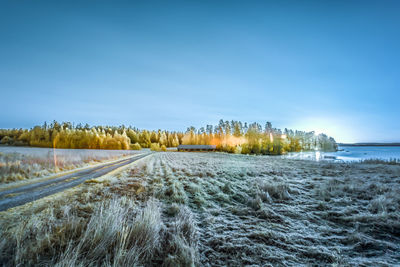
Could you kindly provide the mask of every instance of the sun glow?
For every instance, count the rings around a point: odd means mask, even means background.
[[[314,130],[314,133],[316,136],[322,134],[320,133],[324,133],[324,131],[322,130]]]
[[[227,136],[221,139],[219,138],[213,138],[210,142],[211,145],[213,145],[220,146],[218,145],[227,146],[234,146],[241,145],[247,142],[247,139],[244,137]]]

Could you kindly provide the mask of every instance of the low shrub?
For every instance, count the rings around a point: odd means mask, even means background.
[[[134,143],[136,144],[131,144],[130,147],[131,150],[141,150],[142,148],[139,143]]]

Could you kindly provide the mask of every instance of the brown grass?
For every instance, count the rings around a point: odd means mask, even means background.
[[[119,175],[118,179],[111,177],[100,183],[92,181],[79,187],[54,196],[45,198],[27,205],[15,208],[5,212],[1,212],[0,231],[0,261],[5,266],[29,266],[34,265],[67,266],[145,266],[163,264],[167,266],[186,266],[198,262],[196,222],[191,211],[183,206],[178,207],[175,216],[162,216],[166,208],[161,202],[151,197],[144,185],[132,186],[122,181],[126,178]],[[124,190],[115,190],[119,185],[125,187]],[[141,195],[143,202],[137,202]]]
[[[15,152],[9,152],[13,151],[10,147],[8,152],[0,152],[0,184],[8,183],[28,179],[46,176],[57,172],[69,170],[85,166],[91,164],[115,159],[135,152],[124,151],[82,150],[71,151],[62,149],[53,151],[54,150],[43,148],[15,148]],[[56,157],[53,156],[55,152]]]
[[[398,262],[400,227],[400,201],[399,197],[400,167],[392,165],[356,164],[340,164],[239,155],[195,153],[166,153],[155,154],[136,163],[134,167],[119,174],[94,180],[60,194],[0,213],[0,261],[6,266],[99,266],[237,266],[270,264],[274,266],[300,266],[304,265],[347,266],[360,264],[368,266],[393,265]]]

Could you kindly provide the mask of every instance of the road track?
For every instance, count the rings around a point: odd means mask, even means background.
[[[60,192],[78,185],[86,181],[87,180],[97,178],[119,168],[132,163],[153,153],[146,153],[130,157],[130,158],[103,164],[102,165],[60,176],[56,178],[6,190],[0,192],[0,211],[4,211],[11,208],[28,203],[47,196]]]

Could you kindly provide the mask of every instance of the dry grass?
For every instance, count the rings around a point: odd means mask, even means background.
[[[400,165],[400,159],[391,159],[387,160],[377,159],[366,159],[364,160],[363,160],[359,163],[370,164],[376,164],[393,165]]]
[[[131,169],[97,183],[93,181],[58,195],[1,213],[0,230],[0,261],[6,266],[24,266],[37,265],[60,266],[211,266],[277,265],[314,265],[335,266],[362,265],[371,266],[396,264],[400,259],[400,212],[400,167],[395,165],[353,164],[337,164],[255,156],[197,153],[167,153],[158,153],[139,162]]]
[[[156,251],[160,248],[162,224],[159,205],[156,201],[152,200],[148,201],[143,209],[135,209],[134,203],[129,198],[121,197],[121,198],[102,203],[93,213],[88,222],[86,228],[76,240],[69,240],[69,245],[63,254],[55,258],[56,266],[87,266],[91,265],[120,266],[133,266],[146,263]]]
[[[0,147],[0,183],[8,183],[26,179],[29,179],[46,176],[60,171],[69,170],[85,166],[89,164],[110,160],[136,153],[139,152],[132,151],[110,150],[97,150],[75,149],[77,150],[59,149],[54,150],[46,148],[18,147]]]
[[[125,183],[123,176],[112,177],[101,183],[90,183],[54,196],[45,198],[30,204],[1,213],[3,219],[0,222],[0,262],[5,266],[30,266],[34,265],[63,266],[144,266],[163,264],[169,266],[186,266],[195,264],[198,260],[197,243],[197,233],[194,217],[190,210],[182,206],[177,207],[177,212],[172,216],[163,217],[166,208],[160,201],[150,196],[146,187],[141,184],[134,185]],[[127,192],[115,190],[120,185],[128,186]]]

